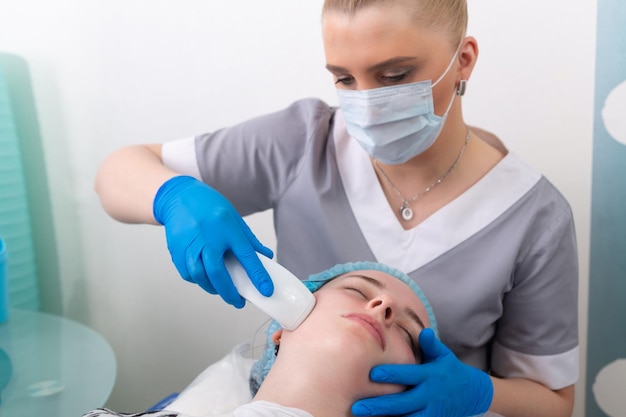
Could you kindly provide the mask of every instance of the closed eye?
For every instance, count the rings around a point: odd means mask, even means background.
[[[350,286],[348,286],[344,288],[346,289],[355,292],[361,296],[363,298],[367,300],[368,298],[366,294],[360,289],[356,287]]]

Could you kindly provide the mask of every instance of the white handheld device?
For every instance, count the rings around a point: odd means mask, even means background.
[[[259,258],[271,278],[274,285],[274,293],[269,297],[260,294],[248,276],[244,268],[233,255],[229,253],[224,256],[225,265],[240,295],[275,320],[284,328],[288,330],[293,330],[299,326],[309,314],[315,305],[315,298],[308,288],[294,275],[288,270],[276,262],[260,254]]]

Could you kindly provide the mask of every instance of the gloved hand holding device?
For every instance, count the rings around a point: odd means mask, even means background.
[[[224,264],[224,254],[229,251],[237,258],[260,293],[266,296],[272,295],[274,287],[270,277],[257,256],[256,251],[272,259],[274,253],[259,241],[229,201],[217,191],[206,184],[190,176],[177,176],[167,180],[159,189],[153,201],[153,212],[155,219],[165,227],[167,245],[177,270],[184,279],[197,284],[209,293],[218,294],[229,304],[241,309],[245,305],[245,301],[238,293]]]
[[[493,384],[487,373],[463,363],[441,342],[436,338],[432,329],[426,328],[419,334],[419,341],[424,357],[424,363],[419,365],[380,365],[373,368],[369,377],[375,382],[400,384],[412,387],[401,393],[359,400],[353,404],[352,411],[355,416],[398,415],[414,417],[462,417],[479,415],[488,411],[493,397]]]

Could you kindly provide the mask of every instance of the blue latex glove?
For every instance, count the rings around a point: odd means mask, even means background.
[[[404,385],[410,387],[405,392],[359,400],[353,404],[352,411],[355,416],[399,415],[415,417],[465,417],[485,413],[490,407],[493,395],[493,387],[490,377],[484,372],[463,363],[442,343],[437,339],[431,329],[424,329],[419,336],[419,343],[423,353],[424,363],[420,365],[380,365],[373,368],[370,374],[371,381]]]
[[[240,309],[246,304],[236,289],[224,264],[224,254],[229,250],[237,258],[260,293],[269,297],[273,292],[273,284],[269,275],[258,258],[256,251],[272,259],[273,254],[270,249],[261,244],[229,201],[217,191],[197,179],[187,176],[178,176],[166,181],[159,189],[153,201],[153,212],[155,219],[165,227],[167,245],[177,270],[185,280],[196,283],[209,293],[218,294],[228,303]]]

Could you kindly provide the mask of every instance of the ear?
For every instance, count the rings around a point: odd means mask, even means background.
[[[280,340],[282,336],[283,331],[282,327],[281,329],[275,331],[272,335],[272,340],[274,343],[274,344],[278,346],[280,344]]]
[[[458,55],[459,65],[457,77],[457,86],[461,80],[469,80],[472,73],[478,57],[478,45],[476,40],[474,37],[468,36],[463,41],[460,47]]]

